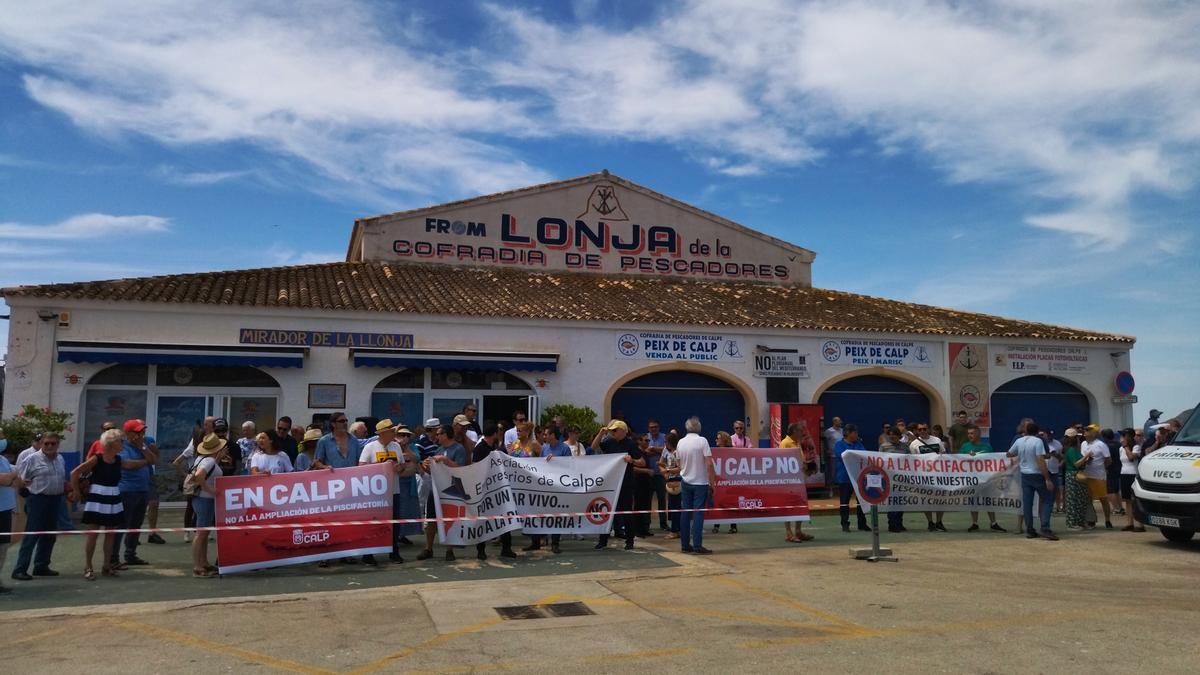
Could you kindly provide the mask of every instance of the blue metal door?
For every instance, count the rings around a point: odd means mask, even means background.
[[[697,416],[701,420],[702,434],[714,444],[716,432],[722,430],[732,433],[733,420],[744,419],[745,405],[743,397],[733,386],[712,376],[686,371],[662,371],[635,378],[618,389],[612,400],[612,416],[624,419],[634,431],[644,432],[648,419],[656,419],[661,425],[664,434],[674,427],[684,434],[684,422],[688,417]]]
[[[1026,417],[1032,418],[1040,427],[1054,429],[1055,437],[1060,438],[1067,425],[1078,422],[1090,423],[1090,407],[1086,394],[1068,382],[1051,376],[1041,375],[1032,375],[1019,378],[999,386],[991,396],[991,412],[992,424],[989,441],[995,450],[1007,450],[1020,420]]]
[[[925,394],[910,384],[891,378],[873,375],[866,375],[848,379],[834,384],[821,395],[818,402],[824,407],[823,427],[827,428],[834,417],[840,417],[844,424],[851,423],[858,427],[863,444],[869,450],[876,450],[883,423],[890,423],[900,417],[910,424],[914,422],[929,422],[931,409],[929,401]]]

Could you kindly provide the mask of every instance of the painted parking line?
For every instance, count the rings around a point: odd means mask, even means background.
[[[765,599],[775,604],[795,609],[814,618],[822,620],[841,628],[844,634],[853,635],[863,637],[877,634],[874,630],[860,624],[855,623],[834,614],[806,605],[786,596],[759,589],[729,577],[714,578],[714,581],[737,589],[745,593]]]
[[[683,648],[665,649],[623,653],[597,655],[581,657],[577,660],[582,663],[603,663],[607,662],[652,659],[684,655],[694,652],[695,648]]]
[[[145,623],[124,617],[112,617],[103,622],[108,626],[117,625],[139,635],[150,635],[207,652],[219,654],[281,670],[309,675],[328,675],[334,672],[294,661],[279,658],[201,638],[190,634]]]

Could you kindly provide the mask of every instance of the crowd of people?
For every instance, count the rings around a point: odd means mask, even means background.
[[[387,421],[350,420],[344,413],[333,413],[324,425],[300,426],[284,415],[273,430],[259,431],[253,422],[243,422],[236,437],[224,418],[208,417],[198,422],[189,442],[172,462],[184,500],[184,538],[192,547],[193,577],[216,577],[219,568],[209,558],[210,529],[215,527],[217,478],[236,475],[268,475],[310,470],[337,470],[371,463],[394,463],[392,519],[436,519],[429,472],[433,462],[455,467],[479,461],[495,450],[519,457],[576,457],[597,454],[623,454],[627,469],[615,509],[647,511],[637,515],[615,514],[612,532],[631,550],[637,538],[654,537],[650,511],[656,497],[661,534],[680,541],[681,551],[703,555],[703,512],[678,512],[682,508],[703,509],[709,502],[712,471],[709,446],[695,417],[686,421],[684,434],[650,420],[645,432],[634,432],[623,420],[613,420],[585,441],[579,428],[558,418],[536,427],[523,412],[514,413],[511,423],[476,420],[477,408],[471,403],[446,423],[434,417],[413,428]],[[11,532],[18,491],[24,498],[27,532],[75,529],[68,504],[79,503],[82,513],[85,579],[96,581],[95,550],[101,544],[100,576],[114,577],[131,567],[151,564],[139,555],[141,534],[112,531],[150,529],[149,543],[166,543],[156,530],[159,450],[142,420],[130,419],[119,427],[106,422],[80,464],[68,472],[58,451],[61,437],[54,433],[42,434],[12,462],[0,455],[0,532]],[[11,578],[21,581],[60,575],[51,565],[57,535],[30,534],[23,537]],[[419,561],[433,557],[437,523],[394,523],[390,563],[402,564],[401,548],[420,540]],[[549,551],[561,553],[561,535],[533,536],[523,552],[539,551],[549,538]],[[743,421],[736,421],[733,434],[719,432],[723,441],[749,447]],[[497,537],[501,557],[518,558],[510,533]],[[332,561],[344,564],[380,565],[373,555]],[[2,570],[9,541],[0,539],[0,566]],[[595,549],[608,547],[609,534],[598,536]],[[456,560],[455,546],[445,547],[445,561]],[[486,544],[477,545],[476,558],[487,559]]]
[[[1040,427],[1031,417],[1021,420],[1010,443],[997,449],[982,441],[980,428],[969,421],[966,411],[957,411],[954,424],[944,433],[942,427],[921,422],[910,424],[903,419],[884,424],[878,440],[878,451],[907,454],[976,454],[1002,452],[1018,460],[1021,482],[1023,513],[1017,517],[1016,532],[1031,538],[1059,539],[1050,527],[1052,513],[1064,513],[1067,529],[1075,531],[1096,529],[1102,512],[1106,529],[1114,529],[1113,515],[1127,518],[1123,531],[1145,532],[1144,524],[1137,521],[1132,506],[1134,480],[1140,458],[1170,444],[1181,428],[1178,418],[1159,423],[1161,411],[1153,410],[1143,427],[1115,430],[1081,422],[1070,423],[1058,439],[1053,429]],[[852,482],[840,457],[846,449],[865,450],[858,429],[836,417],[822,435],[830,453],[837,458],[835,483],[839,492],[841,530],[849,531],[849,501],[854,494]],[[946,532],[942,512],[925,512],[926,524],[929,532]],[[888,532],[907,532],[902,511],[888,513]],[[856,504],[858,530],[870,530],[860,504]],[[997,520],[995,513],[987,513],[991,531],[1008,532]],[[972,512],[968,531],[979,531],[978,512]]]
[[[259,431],[253,422],[243,422],[236,437],[224,418],[208,417],[198,423],[189,442],[172,462],[185,500],[185,538],[191,545],[194,577],[216,577],[218,567],[209,561],[209,530],[215,526],[216,480],[222,476],[275,474],[311,470],[337,470],[371,463],[394,463],[392,519],[436,519],[429,472],[433,462],[456,468],[480,460],[497,450],[517,457],[573,457],[613,453],[625,457],[626,473],[615,509],[612,532],[631,550],[637,538],[655,537],[651,524],[656,514],[661,535],[679,541],[682,552],[704,555],[704,509],[711,505],[714,476],[710,448],[697,417],[686,420],[682,433],[650,419],[644,431],[635,431],[623,420],[613,419],[585,442],[580,429],[557,417],[537,427],[519,410],[510,422],[476,421],[477,408],[470,403],[448,422],[434,417],[413,428],[387,420],[351,420],[342,412],[329,416],[326,425],[297,426],[289,416],[279,418],[274,429]],[[106,422],[79,465],[67,473],[56,433],[41,434],[13,460],[0,454],[0,532],[11,533],[18,492],[24,497],[27,532],[75,529],[66,504],[77,501],[82,507],[85,579],[95,580],[95,548],[101,542],[100,576],[115,576],[130,567],[150,564],[139,555],[140,533],[115,533],[115,529],[150,529],[149,543],[166,543],[157,530],[159,448],[141,420],[130,419],[119,427]],[[1159,424],[1156,410],[1143,428],[1115,431],[1093,424],[1073,423],[1057,439],[1054,430],[1041,428],[1030,418],[1022,421],[1006,451],[1020,463],[1024,509],[1016,528],[1030,537],[1058,538],[1050,527],[1051,510],[1063,513],[1069,530],[1095,529],[1103,512],[1105,528],[1113,529],[1112,515],[1127,517],[1126,531],[1144,532],[1129,503],[1138,459],[1169,443],[1179,428],[1178,419]],[[789,425],[779,446],[799,449],[807,476],[817,473],[822,463],[831,462],[835,468],[831,486],[838,496],[841,530],[850,531],[850,502],[855,493],[841,456],[848,449],[865,450],[859,429],[835,416],[817,440],[803,421]],[[884,425],[878,440],[880,452],[981,454],[994,451],[962,410],[949,428],[900,420]],[[11,576],[15,580],[60,576],[51,566],[56,535],[24,535]],[[404,563],[400,550],[420,539],[419,561],[434,556],[436,522],[393,524],[390,563]],[[754,447],[743,420],[734,420],[731,432],[717,431],[716,447]],[[798,522],[785,524],[785,540],[798,543],[814,539]],[[517,558],[511,533],[497,537],[501,557]],[[947,532],[940,512],[926,512],[928,531]],[[906,532],[903,512],[888,513],[888,531]],[[374,555],[337,560],[342,564],[380,565]],[[532,536],[525,552],[541,550],[548,537]],[[858,530],[870,530],[861,505],[855,506]],[[561,553],[561,535],[548,535],[550,552]],[[0,534],[0,570],[11,540]],[[993,513],[988,513],[990,530],[1006,532]],[[609,533],[598,537],[595,549],[608,547]],[[487,559],[486,543],[476,546],[476,558]],[[978,513],[972,513],[969,531],[979,531]],[[444,550],[445,561],[455,561],[455,546]]]

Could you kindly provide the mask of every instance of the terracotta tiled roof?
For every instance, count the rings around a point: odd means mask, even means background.
[[[542,273],[503,268],[369,262],[341,262],[324,264],[6,288],[4,296],[109,301],[342,310],[389,313],[452,314],[475,316],[554,318],[562,320],[803,329],[833,332],[896,332],[937,335],[1117,342],[1133,343],[1132,337],[1080,330],[816,288],[776,286],[750,282],[686,280],[660,277],[610,276],[582,273]]]

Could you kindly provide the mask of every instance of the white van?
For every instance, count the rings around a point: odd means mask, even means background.
[[[1200,526],[1200,413],[1199,406],[1192,413],[1171,444],[1155,451],[1140,461],[1137,476],[1133,486],[1135,516],[1142,522],[1159,528],[1163,536],[1170,541],[1180,543],[1190,541]]]

